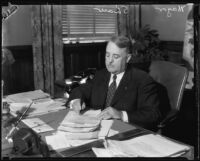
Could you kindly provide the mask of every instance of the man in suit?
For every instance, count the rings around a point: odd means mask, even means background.
[[[120,36],[115,36],[110,39],[107,45],[106,49],[105,60],[106,68],[96,72],[94,79],[74,89],[70,95],[69,99],[67,103],[72,109],[78,112],[86,107],[86,105],[94,109],[102,109],[102,111],[97,118],[102,119],[120,119],[125,122],[133,123],[141,126],[145,128],[152,129],[157,124],[161,117],[161,114],[158,107],[160,103],[158,97],[157,88],[155,83],[151,77],[145,72],[135,68],[131,67],[128,63],[131,57],[131,50],[132,46],[131,42],[128,37]]]

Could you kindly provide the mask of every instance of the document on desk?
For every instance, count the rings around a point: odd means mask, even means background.
[[[50,150],[54,150],[59,151],[63,150],[67,148],[78,146],[97,140],[97,139],[81,140],[76,139],[78,140],[70,140],[67,136],[66,138],[66,133],[61,131],[58,131],[52,135],[48,136],[45,136],[45,139],[47,144],[50,149]]]
[[[71,128],[71,129],[64,127],[65,128],[61,127],[60,128],[59,126],[58,131],[64,132],[66,138],[70,139],[71,140],[82,140],[99,139],[103,139],[108,136],[110,131],[111,131],[110,129],[112,125],[113,121],[114,120],[102,120],[98,129],[90,131],[87,130],[87,128],[80,128],[83,130],[79,130],[81,129],[79,128],[76,129],[78,130],[74,130],[77,128]],[[85,132],[86,131],[88,132]]]
[[[58,131],[52,135],[48,136],[45,137],[47,143],[50,149],[57,150],[62,150],[71,147],[83,145],[87,143],[92,142],[96,140],[106,136],[107,135],[108,135],[109,130],[113,120],[103,120],[102,126],[100,130],[99,131],[84,133],[75,133],[60,131]]]
[[[106,137],[108,134],[113,122],[113,120],[100,120],[93,116],[99,115],[98,114],[102,111],[98,110],[97,111],[91,110],[90,112],[90,110],[83,114],[77,114],[77,113],[73,111],[69,111],[61,123],[58,128],[59,131],[63,131],[66,132],[66,136],[71,139],[89,139],[101,137]]]
[[[189,146],[183,145],[167,139],[166,138],[159,135],[149,134],[141,136],[138,137],[123,141],[108,140],[107,142],[108,146],[107,151],[111,156],[115,152],[121,152],[122,156],[131,157],[135,156],[136,157],[175,157],[179,156],[185,152],[189,150]],[[102,150],[103,149],[94,149],[95,154],[99,157],[99,154],[103,155]]]
[[[83,125],[79,122],[84,123],[83,119],[79,119],[84,116],[84,118],[88,117],[90,118],[94,114],[98,115],[101,111],[87,111],[89,112],[83,114],[83,116],[78,115],[72,111],[70,111],[66,117],[67,120],[64,119],[62,123],[65,123],[64,126],[60,126],[57,131],[57,132],[52,135],[48,136],[45,137],[47,143],[50,147],[51,148],[55,150],[59,150],[71,147],[82,145],[91,142],[95,141],[95,140],[104,138],[109,135],[108,134],[113,123],[113,120],[101,120],[98,125],[94,120],[92,122],[99,126],[99,128],[92,131],[87,131],[88,125],[90,129],[93,124],[92,125],[91,122],[84,121],[86,122],[88,123]],[[73,120],[79,121],[72,124],[68,124],[69,121],[75,121]],[[85,128],[87,132],[84,131]],[[86,126],[86,127],[83,126],[87,125]]]
[[[49,94],[44,92],[41,90],[33,90],[35,91],[30,91],[26,92],[18,93],[10,95],[9,94],[6,98],[8,102],[15,103],[31,103],[33,101],[38,101],[42,100],[43,101],[48,100],[50,99],[50,95]]]
[[[57,133],[49,136],[45,136],[45,140],[49,148],[49,150],[58,150],[65,149],[71,147],[71,146],[68,141],[68,139],[66,139],[62,133]]]
[[[28,126],[34,130],[35,132],[40,133],[54,130],[53,128],[43,121],[41,119],[37,118],[31,118],[29,119],[23,119],[22,122],[23,122]]]
[[[118,148],[110,148],[112,147],[106,148],[97,148],[93,147],[92,149],[96,156],[99,157],[104,157],[102,158],[107,157],[137,157],[137,155],[131,154],[133,155],[128,155],[123,152],[122,151],[117,149]]]
[[[30,117],[40,115],[47,113],[56,111],[64,109],[66,109],[67,108],[63,105],[66,104],[62,101],[58,100],[52,100],[51,98],[51,100],[43,102],[37,103],[33,103],[31,107],[30,108],[27,113],[28,117]],[[29,104],[25,103],[10,103],[10,110],[12,115],[13,113],[14,117],[17,113],[18,112],[23,113],[26,109],[30,103]]]
[[[81,128],[85,128],[85,132],[93,131],[92,130],[92,129],[94,130],[100,125],[100,121],[102,121],[98,119],[94,116],[89,115],[88,112],[83,114],[79,114],[72,110],[70,110],[66,115],[65,117],[58,128],[60,130],[66,131],[68,130],[65,130],[65,127],[78,128],[80,129],[80,132],[82,132]],[[78,129],[76,129],[76,132],[78,132]],[[69,132],[73,132],[71,131],[69,131]],[[88,128],[88,131],[87,130]]]

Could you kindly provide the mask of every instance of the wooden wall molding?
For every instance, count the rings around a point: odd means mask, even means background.
[[[160,44],[162,48],[168,50],[172,51],[181,52],[183,51],[183,41],[161,41]]]
[[[23,92],[27,91],[34,90],[33,70],[33,62],[32,45],[22,45],[20,46],[5,46],[2,48],[6,48],[10,50],[15,60],[16,61],[12,64],[5,63],[2,67],[2,78],[4,81],[4,87],[3,91],[4,95],[12,94],[14,93]]]
[[[19,46],[4,46],[1,48],[6,48],[10,50],[15,58],[25,58],[23,57],[29,58],[27,57],[32,58],[32,45],[21,45]]]

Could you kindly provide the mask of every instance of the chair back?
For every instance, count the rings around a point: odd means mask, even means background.
[[[180,106],[182,99],[182,97],[184,90],[188,74],[188,72],[187,68],[184,67],[174,63],[167,61],[152,61],[152,62],[149,69],[149,73],[155,81],[156,81],[162,85],[166,88],[169,99],[171,110],[175,110],[178,111],[180,110]]]

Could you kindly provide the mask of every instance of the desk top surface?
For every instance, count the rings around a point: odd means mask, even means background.
[[[51,127],[56,130],[52,131],[43,133],[40,134],[43,140],[45,140],[44,137],[50,135],[55,132],[60,123],[64,118],[66,115],[68,111],[69,110],[60,110],[60,111],[48,113],[48,114],[41,115],[35,117],[39,118],[51,126]],[[122,137],[121,136],[120,134],[126,134],[122,136],[127,138],[127,134],[126,133],[132,130],[140,129],[140,130],[144,132],[153,133],[153,132],[144,129],[137,126],[122,122],[123,121],[118,120],[114,120],[114,122],[111,128],[112,129],[116,131],[120,131],[118,136]],[[78,148],[73,149],[73,148],[67,152],[65,156],[86,157],[95,157],[95,155],[89,147],[99,146],[100,144],[96,142],[97,143],[89,143],[89,145]],[[194,155],[194,152],[193,147],[189,146],[191,147],[191,150],[186,154],[182,157],[185,157],[189,159],[193,159]],[[52,153],[52,157],[58,157],[61,156],[56,153]],[[87,146],[88,150],[81,152],[81,148],[86,148]],[[24,124],[20,124],[19,127],[24,127]],[[179,142],[175,140],[171,139],[170,140],[177,142]],[[1,130],[5,132],[3,133],[6,133],[4,128],[3,130]],[[73,151],[72,154],[71,153],[72,150]],[[4,139],[5,141],[5,138],[1,138]],[[1,127],[3,128],[3,126]],[[75,153],[74,151],[75,149]],[[2,141],[3,143],[3,140]]]

